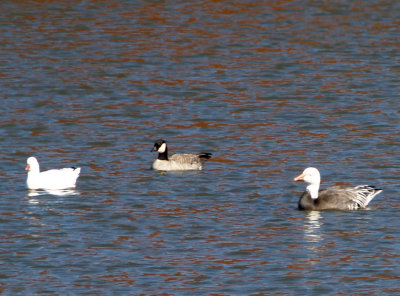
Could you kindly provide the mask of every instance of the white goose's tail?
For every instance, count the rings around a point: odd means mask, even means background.
[[[80,174],[81,170],[81,168],[77,167],[79,168],[72,167],[73,171],[73,173],[75,180],[74,180],[76,184],[76,181],[78,178]]]

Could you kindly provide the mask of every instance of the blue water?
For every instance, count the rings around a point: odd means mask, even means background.
[[[33,2],[25,3],[6,1],[0,5],[0,66],[2,159],[0,166],[0,292],[5,295],[392,295],[399,294],[399,170],[397,148],[400,138],[399,102],[398,3],[394,1],[367,1],[362,4],[324,1],[290,2],[269,1],[246,4],[238,2],[151,2],[129,1]],[[293,178],[309,166],[318,166],[322,176],[322,186],[341,184],[370,184],[385,189],[371,203],[368,210],[351,211],[305,212],[297,211],[297,201],[306,184],[293,183]],[[77,165],[83,169],[76,190],[61,192],[31,192],[26,189],[25,159],[33,155],[37,157],[43,170]],[[170,152],[212,152],[214,157],[198,172],[160,173],[149,169],[156,155],[150,152],[155,140],[162,137],[168,141]]]

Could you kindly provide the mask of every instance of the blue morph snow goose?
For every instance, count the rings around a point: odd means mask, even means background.
[[[302,174],[294,178],[294,181],[303,181],[309,184],[306,189],[306,190],[301,196],[298,203],[298,208],[301,210],[328,210],[332,209],[341,210],[355,210],[361,208],[365,208],[374,197],[382,191],[382,189],[377,189],[373,186],[365,185],[359,185],[354,187],[338,186],[334,186],[326,189],[320,190],[320,174],[317,168],[309,167],[304,170]]]

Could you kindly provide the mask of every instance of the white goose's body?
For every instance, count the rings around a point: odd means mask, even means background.
[[[178,154],[174,154],[168,157],[168,151],[166,143],[164,140],[161,139],[156,141],[152,150],[158,152],[158,158],[153,162],[152,167],[153,169],[163,171],[173,171],[196,170],[202,170],[203,166],[203,162],[211,157],[211,153],[200,153],[196,154],[192,153]]]
[[[299,210],[327,210],[331,209],[342,210],[355,210],[361,208],[365,208],[374,197],[382,191],[381,189],[377,189],[373,186],[365,185],[360,185],[353,187],[335,186],[322,190],[319,189],[320,183],[320,172],[315,168],[310,167],[304,170],[302,174],[295,178],[294,181],[303,181],[309,184],[306,191],[301,196],[298,203]]]
[[[81,168],[70,168],[54,169],[42,172],[40,170],[39,163],[35,157],[28,157],[26,169],[28,171],[26,183],[29,189],[65,189],[72,188],[76,187],[76,182],[80,174]]]

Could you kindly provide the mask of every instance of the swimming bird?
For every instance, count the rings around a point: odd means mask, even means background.
[[[54,169],[42,172],[40,170],[39,163],[35,157],[29,157],[27,160],[27,164],[25,169],[28,171],[27,176],[26,184],[29,189],[63,189],[72,188],[76,187],[76,182],[80,174],[81,168],[74,168],[76,167],[58,169]]]
[[[158,151],[158,157],[153,163],[152,168],[156,170],[167,171],[197,170],[202,170],[203,162],[206,160],[211,158],[212,153],[196,153],[174,154],[170,156],[168,154],[168,150],[167,143],[162,139],[160,139],[155,142],[153,149],[151,151]]]
[[[319,190],[320,182],[320,174],[317,168],[309,167],[304,170],[302,174],[294,178],[294,181],[303,181],[309,184],[306,191],[301,196],[298,203],[298,208],[301,210],[327,210],[331,209],[344,210],[353,210],[366,207],[373,198],[383,190],[381,189],[377,189],[373,186],[365,185],[359,185],[354,187],[338,186],[334,186],[323,190]]]

